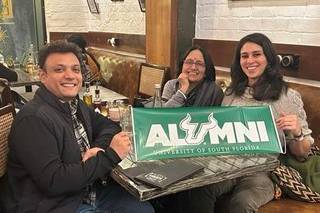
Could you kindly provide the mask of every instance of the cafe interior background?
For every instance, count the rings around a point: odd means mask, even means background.
[[[168,67],[170,71],[165,79],[174,78],[177,72],[177,66],[179,59],[186,49],[193,44],[197,44],[206,48],[213,58],[217,73],[228,71],[231,64],[236,42],[245,35],[255,32],[265,33],[273,42],[279,54],[299,57],[299,65],[295,67],[282,67],[286,77],[294,77],[301,83],[309,86],[314,85],[319,88],[320,76],[318,72],[320,65],[320,0],[68,0],[0,0],[0,53],[7,59],[22,61],[32,43],[36,51],[44,44],[53,40],[64,38],[73,33],[79,33],[85,37],[88,42],[89,51],[95,55],[101,66],[102,76],[107,87],[131,99],[136,93],[139,81],[139,65],[144,62]],[[312,121],[316,138],[320,139],[317,120],[319,112],[318,103],[314,105],[305,104],[309,111],[313,111],[315,115]],[[302,90],[309,96],[316,94],[306,90]],[[317,102],[316,97],[309,97],[312,101]]]
[[[203,44],[203,40],[209,40],[209,46],[214,42],[213,50],[209,50],[213,56],[216,66],[230,67],[232,51],[228,53],[229,46],[224,43],[227,41],[233,43],[245,35],[254,32],[263,32],[275,43],[286,45],[283,51],[292,52],[294,48],[298,47],[305,51],[312,47],[318,47],[320,43],[320,0],[191,0],[163,0],[159,1],[147,0],[89,0],[1,0],[3,13],[0,22],[0,41],[1,53],[8,59],[17,59],[21,61],[30,44],[34,44],[36,50],[46,42],[55,39],[62,38],[67,34],[78,32],[85,36],[90,46],[116,51],[137,54],[147,62],[170,67],[170,78],[175,76],[179,56],[193,43]],[[313,71],[289,72],[288,75],[314,80]],[[120,45],[114,47],[108,42],[112,38],[118,39]],[[309,59],[315,59],[315,68],[319,62],[314,55],[310,53]],[[300,69],[306,70],[310,68],[301,63]],[[13,9],[9,16],[6,11],[8,7]]]

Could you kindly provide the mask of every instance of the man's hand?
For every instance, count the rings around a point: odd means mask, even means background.
[[[103,151],[104,153],[104,150],[100,148],[96,147],[89,149],[83,154],[82,158],[82,162],[84,162],[92,157],[96,156],[98,152],[99,151]]]
[[[131,142],[130,140],[127,132],[121,132],[117,134],[116,134],[113,138],[110,144],[110,146],[118,155],[121,159],[124,159],[129,153],[131,149]]]
[[[179,75],[178,79],[179,83],[179,88],[181,91],[182,92],[185,94],[187,94],[187,92],[189,88],[189,86],[188,73],[183,72]]]

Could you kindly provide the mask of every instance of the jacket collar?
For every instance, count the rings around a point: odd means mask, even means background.
[[[40,99],[45,102],[49,105],[57,110],[62,111],[60,112],[71,114],[70,107],[68,102],[63,102],[56,96],[51,92],[42,84],[41,84],[39,89],[36,91],[35,96],[35,100]],[[78,94],[75,98],[79,99]]]

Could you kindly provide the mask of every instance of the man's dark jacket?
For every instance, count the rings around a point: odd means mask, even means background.
[[[81,158],[80,150],[75,137],[69,105],[68,103],[63,103],[42,85],[37,91],[33,100],[28,103],[17,115],[13,123],[9,138],[9,144],[8,165],[7,174],[4,178],[4,186],[1,186],[1,193],[2,201],[5,205],[5,212],[37,212],[41,213],[48,212],[75,212],[81,202],[87,185],[94,182],[99,179],[107,177],[120,160],[119,156],[109,147],[112,137],[121,130],[119,125],[107,119],[85,106],[82,101],[79,101],[78,114],[84,125],[88,135],[91,147],[102,147],[106,152],[99,151],[97,155],[82,163]]]

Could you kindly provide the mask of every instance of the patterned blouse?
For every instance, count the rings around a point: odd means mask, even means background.
[[[266,101],[259,101],[253,98],[252,93],[252,88],[247,87],[243,95],[241,96],[236,96],[233,94],[229,95],[225,95],[222,102],[222,106],[249,106],[266,105],[270,105],[275,119],[277,119],[281,112],[288,114],[297,114],[300,124],[302,128],[302,132],[305,138],[307,138],[313,145],[314,141],[311,135],[312,131],[308,126],[306,113],[303,107],[303,102],[300,93],[293,89],[288,88],[287,93],[283,92],[278,100],[274,101],[270,100]],[[285,134],[287,144],[295,140],[292,134]]]

